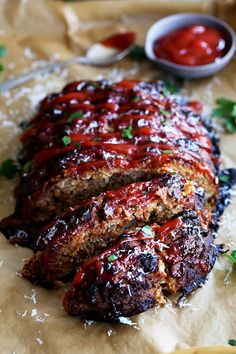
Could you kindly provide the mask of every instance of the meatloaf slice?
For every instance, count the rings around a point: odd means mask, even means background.
[[[204,283],[207,275],[212,268],[220,248],[214,245],[211,233],[202,223],[201,217],[195,211],[186,211],[178,216],[171,219],[161,227],[155,224],[142,227],[126,233],[110,248],[82,265],[75,277],[71,288],[66,294],[64,300],[64,308],[70,315],[109,321],[119,321],[120,317],[131,316],[142,312],[156,305],[163,305],[166,301],[166,296],[180,291],[185,295],[191,292]]]
[[[193,209],[201,211],[204,206],[204,193],[202,189],[197,187],[194,183],[189,181],[177,174],[171,175],[165,174],[156,179],[145,182],[139,182],[128,185],[117,190],[101,194],[99,197],[95,197],[85,203],[83,207],[79,207],[60,216],[53,220],[37,237],[37,251],[35,255],[27,261],[23,269],[23,275],[31,280],[32,282],[39,283],[45,286],[55,285],[55,281],[60,279],[76,270],[81,263],[97,254],[111,244],[128,226],[155,221],[162,223],[177,213],[187,209]],[[211,219],[210,213],[206,222]]]

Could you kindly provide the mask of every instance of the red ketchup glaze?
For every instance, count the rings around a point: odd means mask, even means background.
[[[223,34],[218,30],[214,28],[201,25],[193,25],[188,27],[184,27],[176,30],[156,40],[154,44],[154,52],[157,57],[177,64],[191,66],[195,66],[209,64],[224,56],[226,52],[226,43]]]
[[[157,168],[172,160],[178,160],[191,165],[199,171],[203,171],[214,179],[211,163],[214,157],[212,153],[212,143],[203,122],[197,114],[201,109],[201,105],[197,102],[181,102],[172,95],[163,95],[161,83],[146,83],[133,80],[125,80],[115,84],[111,84],[105,81],[97,82],[90,82],[78,81],[67,85],[61,93],[48,96],[42,102],[37,116],[31,120],[33,127],[22,134],[22,139],[26,160],[33,160],[34,169],[23,174],[28,181],[32,199],[32,192],[37,189],[40,193],[39,186],[46,181],[50,184],[50,178],[64,169],[71,174],[84,174],[90,170],[95,171],[100,168],[119,168],[123,171],[143,165],[144,168]],[[192,152],[187,145],[189,141],[197,144]],[[69,144],[65,146],[62,139],[66,135],[70,140]],[[179,139],[185,139],[186,147],[179,143]],[[51,168],[53,161],[56,168]],[[70,117],[77,112],[78,116]]]
[[[123,33],[118,33],[111,36],[102,40],[100,43],[105,46],[108,47],[117,49],[122,51],[131,46],[134,42],[136,38],[136,34],[133,32],[127,32]]]
[[[84,279],[86,282],[86,275],[87,271],[93,269],[100,278],[104,281],[111,281],[113,276],[112,274],[107,272],[105,266],[109,261],[109,256],[113,255],[116,259],[112,263],[114,267],[117,267],[117,271],[125,271],[127,270],[135,255],[133,252],[129,255],[122,250],[122,245],[127,242],[136,241],[140,244],[140,249],[146,253],[149,252],[153,253],[153,254],[159,250],[161,246],[160,243],[172,232],[182,227],[182,222],[181,218],[176,218],[170,220],[161,226],[154,224],[150,228],[151,233],[147,235],[142,229],[137,229],[137,231],[130,232],[118,241],[110,248],[83,264],[81,268],[77,273],[74,278],[73,282],[73,286],[78,286]],[[116,274],[118,272],[113,272]],[[141,245],[142,241],[143,245]]]

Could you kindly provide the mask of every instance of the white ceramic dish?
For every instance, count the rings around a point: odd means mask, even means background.
[[[236,38],[233,29],[225,22],[213,16],[204,14],[194,13],[182,13],[180,14],[168,16],[158,21],[151,26],[147,34],[145,44],[145,51],[148,58],[154,62],[161,68],[166,71],[175,76],[183,78],[200,78],[209,76],[220,70],[229,63],[235,53],[236,45]],[[177,29],[192,25],[196,24],[208,26],[218,29],[223,35],[226,41],[226,53],[223,57],[212,63],[206,65],[190,66],[175,64],[165,59],[157,58],[155,55],[153,50],[155,41],[167,34]]]

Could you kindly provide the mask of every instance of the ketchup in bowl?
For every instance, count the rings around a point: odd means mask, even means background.
[[[155,41],[153,50],[156,57],[159,58],[164,59],[177,64],[189,66],[195,66],[209,64],[214,62],[218,59],[223,57],[226,53],[226,44],[223,34],[217,29],[212,27],[201,25],[193,25],[191,26],[185,27],[173,31]]]

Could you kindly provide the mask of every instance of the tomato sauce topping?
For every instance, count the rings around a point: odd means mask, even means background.
[[[223,34],[215,28],[201,25],[193,25],[188,27],[184,27],[173,31],[166,35],[156,40],[154,44],[154,52],[156,57],[167,60],[174,63],[182,65],[193,66],[203,65],[212,63],[224,56],[226,52],[226,43]]]

